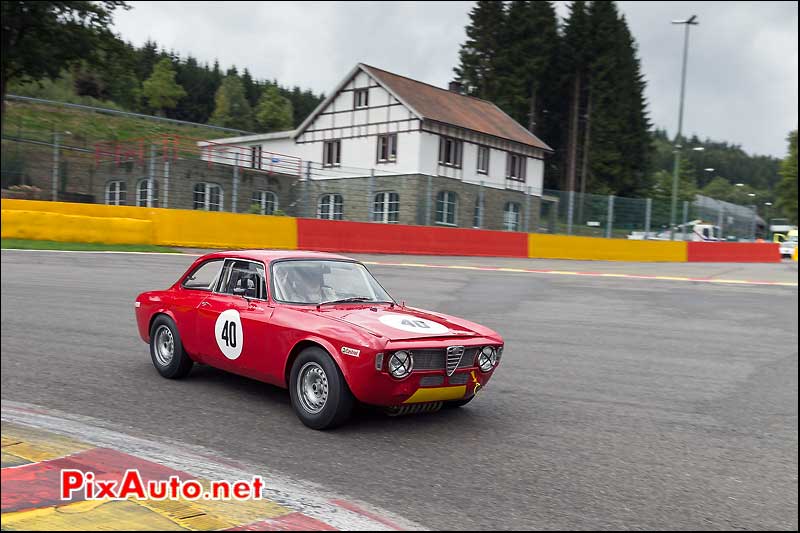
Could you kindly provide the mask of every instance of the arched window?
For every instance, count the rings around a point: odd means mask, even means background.
[[[338,194],[327,194],[320,197],[318,208],[318,218],[330,220],[343,220],[343,197]]]
[[[110,181],[106,187],[106,194],[105,203],[108,205],[126,205],[126,183],[123,181]]]
[[[223,190],[219,184],[201,182],[194,185],[193,204],[195,210],[217,211],[221,211],[223,204]]]
[[[251,203],[259,207],[260,214],[271,215],[278,209],[278,196],[272,191],[259,190],[253,192]]]
[[[457,196],[455,192],[449,191],[441,191],[437,193],[436,210],[436,224],[452,225],[456,225]]]
[[[505,204],[504,215],[504,226],[507,231],[519,231],[520,225],[520,204],[513,202],[508,202]]]
[[[159,201],[159,187],[157,179],[152,180],[152,189],[151,204],[148,206],[148,191],[151,180],[144,178],[137,183],[137,188],[136,205],[142,207],[158,207]]]
[[[385,223],[397,223],[399,219],[399,194],[395,192],[381,192],[376,194],[374,198],[373,221]]]

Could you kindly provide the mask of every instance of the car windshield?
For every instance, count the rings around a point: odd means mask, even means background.
[[[289,260],[274,263],[272,269],[274,285],[275,299],[282,302],[304,304],[320,304],[340,301],[363,302],[393,302],[393,300],[362,264],[353,262],[324,260]]]

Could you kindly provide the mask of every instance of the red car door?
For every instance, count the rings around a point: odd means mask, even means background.
[[[273,309],[267,300],[263,264],[249,260],[229,259],[225,263],[216,289],[200,302],[197,308],[195,333],[201,352],[201,360],[207,364],[242,375],[263,379],[259,372],[265,355],[266,338]]]

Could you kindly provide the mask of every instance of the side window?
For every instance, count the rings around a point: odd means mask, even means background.
[[[213,288],[223,264],[223,259],[214,259],[206,262],[198,266],[184,281],[182,286],[187,289],[202,290],[209,291]]]
[[[265,300],[267,299],[267,295],[265,285],[265,271],[262,264],[250,261],[238,260],[227,260],[223,270],[218,290],[221,293]]]

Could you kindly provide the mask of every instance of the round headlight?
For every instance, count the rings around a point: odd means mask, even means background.
[[[496,350],[491,346],[487,346],[482,348],[479,354],[478,359],[478,365],[483,372],[489,372],[495,366],[497,358]]]
[[[413,368],[413,358],[410,352],[402,350],[393,353],[389,359],[388,366],[389,373],[394,377],[399,379],[408,376],[411,372]]]

